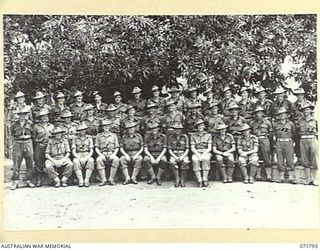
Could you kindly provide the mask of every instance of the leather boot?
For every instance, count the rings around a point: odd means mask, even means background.
[[[162,185],[161,179],[162,175],[165,171],[165,170],[159,167],[158,169],[157,178],[156,176],[157,181],[157,185],[160,186]]]
[[[280,170],[279,173],[279,183],[283,183],[284,181],[284,176],[285,172]]]
[[[222,181],[223,183],[227,183],[227,177],[226,168],[225,167],[221,167],[220,170],[221,175],[222,177]]]
[[[116,184],[114,180],[117,172],[117,168],[111,167],[110,168],[110,174],[109,181],[109,185],[114,185]]]
[[[181,176],[180,183],[181,187],[185,187],[185,185],[186,187],[185,182],[187,179],[188,170],[186,169],[182,169],[181,172]]]
[[[195,171],[194,173],[196,177],[198,183],[198,187],[202,187],[202,180],[201,171]]]
[[[292,170],[294,171],[289,171],[289,181],[293,184],[298,184],[297,177],[296,179],[297,175],[297,170]]]
[[[174,187],[179,187],[180,183],[179,170],[177,168],[173,167],[172,169],[174,170],[172,170],[175,178]]]
[[[90,179],[91,176],[93,171],[91,169],[87,169],[85,173],[84,187],[89,187]]]
[[[153,167],[151,167],[147,169],[147,173],[149,174],[150,178],[148,182],[146,183],[150,184],[154,183],[156,179]]]
[[[249,183],[252,184],[254,183],[255,175],[257,170],[257,166],[256,165],[252,165],[251,163],[250,168]]]
[[[38,172],[37,175],[37,181],[36,186],[39,187],[42,185],[43,173],[42,172]]]
[[[247,171],[247,167],[245,166],[239,166],[242,173],[244,179],[244,183],[247,184],[249,181],[249,177]]]
[[[234,167],[228,167],[227,170],[227,181],[228,183],[232,183],[233,181],[233,177]]]
[[[138,173],[139,175],[140,169],[138,168],[133,168],[133,170],[131,180],[133,184],[138,184],[137,179]]]
[[[209,171],[204,170],[203,173],[203,185],[204,187],[208,187],[209,185],[208,179]]]
[[[310,168],[306,168],[304,169],[305,175],[305,180],[304,184],[307,185],[311,184],[312,182],[311,174],[311,170]]]
[[[130,177],[128,172],[128,168],[123,168],[121,169],[122,171],[123,176],[124,174],[125,180],[123,184],[124,185],[126,185],[130,183]]]
[[[105,186],[107,183],[105,171],[105,169],[99,169],[98,171],[101,181],[99,184],[99,186]]]
[[[75,172],[76,176],[78,180],[78,185],[79,187],[83,187],[83,183],[84,185],[83,180],[82,171],[80,170],[76,171]]]
[[[272,172],[271,168],[267,167],[269,168],[265,168],[266,173],[267,177],[267,181],[269,181],[269,183],[272,179],[271,174],[271,170]]]
[[[18,180],[14,180],[12,183],[11,190],[14,190],[18,188],[18,184],[20,182]]]
[[[311,185],[318,186],[318,178],[317,171],[316,169],[312,169],[311,172]]]

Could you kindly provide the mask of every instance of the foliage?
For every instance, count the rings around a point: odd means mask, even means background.
[[[36,90],[43,90],[50,94],[59,89],[69,94],[76,88],[85,91],[85,97],[89,97],[95,89],[102,91],[106,99],[111,98],[114,89],[122,91],[128,97],[133,86],[138,85],[148,94],[152,84],[171,86],[179,75],[189,80],[187,84],[204,86],[214,84],[214,88],[217,92],[226,84],[232,84],[233,88],[238,89],[246,83],[253,84],[260,82],[272,92],[278,84],[283,84],[286,76],[281,73],[281,64],[286,56],[290,55],[296,63],[302,63],[303,67],[290,71],[288,76],[292,76],[301,83],[315,101],[316,97],[316,15],[210,16],[49,16],[43,15],[33,16],[5,15],[4,20],[5,95],[10,98],[16,90],[20,89],[30,95],[34,94]]]

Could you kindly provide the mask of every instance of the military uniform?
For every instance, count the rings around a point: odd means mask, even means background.
[[[264,114],[267,119],[271,121],[271,117],[273,116],[272,113],[272,109],[273,103],[272,101],[268,99],[262,100],[258,99],[256,103],[254,105],[254,109],[260,106],[261,107],[264,109]]]
[[[289,115],[291,116],[293,113],[292,103],[289,100],[285,99],[283,101],[279,102],[278,100],[274,101],[271,109],[271,114],[274,114],[274,117],[273,117],[276,121],[277,119],[275,116],[276,116],[277,112],[281,107],[285,108],[288,112]]]
[[[259,144],[259,148],[258,152],[259,158],[263,160],[268,180],[271,180],[271,149],[270,138],[273,132],[272,123],[265,118],[263,118],[260,121],[256,119],[251,123],[250,127],[252,128],[252,132],[258,139]],[[258,170],[257,175],[257,179],[261,178],[260,174],[261,172],[262,171]]]
[[[197,121],[204,118],[203,117],[201,114],[197,113],[195,115],[191,114],[188,115],[185,120],[185,125],[184,127],[186,132],[188,133],[192,133],[197,131],[196,126]]]
[[[242,135],[238,140],[237,143],[237,148],[239,155],[238,162],[239,160],[239,166],[243,175],[244,179],[244,183],[253,183],[256,172],[257,167],[259,166],[258,159],[258,149],[259,143],[257,138],[255,135],[249,134],[249,136]],[[241,127],[241,131],[242,130],[250,129],[250,127],[246,124]],[[243,152],[247,152],[249,151],[253,152],[244,156],[242,154]],[[247,167],[250,167],[250,171],[247,170]],[[257,151],[254,150],[257,149]]]
[[[193,146],[195,150],[202,156],[202,160],[200,160],[195,152],[193,152],[192,159],[193,170],[197,178],[199,187],[200,186],[202,186],[202,181],[204,182],[204,186],[208,186],[208,174],[210,170],[211,166],[210,165],[211,153],[207,152],[208,153],[204,154],[212,145],[212,135],[204,131],[201,132],[199,131],[196,132],[191,135],[190,144],[192,149]],[[198,120],[196,124],[196,128],[197,127],[201,124],[205,124],[203,120]],[[201,177],[201,169],[203,172],[203,177]]]
[[[298,125],[298,131],[300,139],[300,143],[299,143],[301,155],[301,162],[305,169],[307,179],[306,184],[315,184],[311,177],[311,173],[310,168],[313,172],[313,179],[315,179],[318,168],[317,161],[318,146],[317,139],[318,129],[317,120],[312,117],[306,118],[304,117],[299,120]],[[311,105],[306,104],[305,107],[309,107]]]
[[[114,178],[116,174],[117,170],[119,166],[119,159],[116,155],[111,159],[110,160],[110,156],[119,148],[118,137],[115,133],[109,132],[102,132],[97,135],[95,145],[95,147],[105,156],[106,160],[105,162],[103,158],[99,156],[98,156],[96,161],[97,165],[97,169],[99,173],[101,180],[100,186],[101,185],[105,185],[106,183],[105,171],[106,165],[111,163],[110,172],[110,176],[109,181],[111,185],[114,185]],[[111,122],[108,124],[111,125]]]
[[[94,113],[95,117],[96,117],[100,120],[104,118],[105,118],[106,114],[106,111],[108,107],[108,104],[102,102],[100,103],[95,103],[94,106]]]
[[[11,179],[14,181],[20,180],[20,170],[21,164],[23,159],[25,159],[27,172],[26,175],[27,181],[31,183],[31,180],[33,176],[34,172],[33,157],[34,157],[33,153],[33,147],[31,138],[32,134],[32,121],[25,119],[22,125],[19,120],[12,123],[11,129],[11,133],[14,139],[13,144],[13,150],[12,154],[13,158],[13,174]],[[18,112],[24,111],[24,113],[20,113],[27,115],[28,111],[27,109],[22,109]],[[15,187],[14,190],[17,186],[16,183]]]
[[[185,112],[187,112],[190,108],[190,107],[194,106],[198,106],[200,109],[202,106],[202,100],[198,97],[196,98],[190,98],[186,99],[185,104]]]
[[[123,118],[120,122],[120,129],[122,136],[125,132],[125,129],[126,123],[131,122],[138,124],[135,127],[135,132],[141,134],[141,118],[135,116],[131,116],[127,115],[127,116]]]
[[[294,123],[288,120],[282,121],[277,120],[274,126],[274,131],[276,139],[276,152],[278,164],[278,169],[280,173],[280,181],[284,181],[285,165],[287,167],[289,174],[289,180],[293,180],[294,161],[294,157],[293,138],[295,134],[296,130]],[[283,112],[287,112],[287,110],[282,108],[283,109],[279,109],[278,114]]]
[[[151,133],[147,135],[146,135],[144,140],[144,144],[145,150],[148,150],[151,155],[155,158],[159,157],[162,152],[167,149],[167,138],[165,134],[159,133],[155,136]],[[151,159],[147,154],[144,158],[143,163],[147,171],[151,178],[147,183],[152,184],[155,178],[155,176],[153,168],[153,162],[152,164]],[[159,164],[159,167],[156,179],[157,179],[158,185],[161,185],[161,176],[167,167],[167,159],[165,155],[163,155],[160,160],[158,166]],[[149,128],[154,129],[156,125],[158,128],[161,124],[156,123]]]
[[[66,111],[70,111],[70,108],[69,107],[65,105],[63,106],[58,106],[57,104],[53,104],[55,105],[52,105],[50,113],[50,121],[53,123],[58,120],[61,120],[61,115]]]
[[[139,117],[143,117],[145,112],[146,104],[147,103],[146,100],[141,98],[142,99],[136,100],[137,99],[132,99],[128,100],[128,104],[133,106],[136,110],[136,115]]]
[[[162,121],[161,117],[155,113],[151,115],[149,114],[143,117],[145,118],[141,119],[140,127],[144,134],[149,133],[150,133],[152,123],[159,123],[161,126]]]
[[[27,105],[28,104],[23,103],[23,105],[19,105],[18,103],[14,103],[10,108],[9,115],[8,113],[9,119],[7,119],[11,122],[17,121],[18,119],[18,115],[16,114],[20,111],[25,109],[28,110],[28,113],[26,113],[26,116],[31,122],[32,120],[31,106]]]
[[[135,133],[131,135],[128,134],[124,134],[121,139],[120,146],[130,157],[130,161],[128,161],[124,155],[120,157],[120,165],[122,169],[126,169],[126,175],[128,172],[127,173],[128,165],[129,163],[133,164],[133,171],[131,179],[134,184],[137,184],[137,177],[142,167],[142,162],[143,158],[140,153],[136,158],[137,159],[132,159],[132,157],[136,155],[143,147],[143,139],[141,135],[137,133]],[[126,123],[126,128],[130,127],[130,123]],[[134,126],[136,125],[134,122]]]
[[[205,125],[206,123],[207,132],[209,132],[212,136],[216,134],[216,129],[219,124],[224,123],[224,116],[220,114],[213,115],[211,114],[209,115],[204,117]]]
[[[169,100],[173,101],[175,105],[177,111],[182,112],[180,113],[184,113],[186,108],[185,105],[186,107],[184,99],[181,97],[175,98],[171,97]]]
[[[239,137],[240,135],[241,137],[241,133],[239,130],[245,123],[246,125],[246,121],[244,117],[240,116],[234,117],[230,116],[225,118],[225,123],[228,127],[227,132],[233,135],[236,142]]]
[[[220,103],[220,112],[221,110],[220,114],[221,112],[225,117],[230,115],[229,111],[229,107],[234,104],[235,104],[235,100],[233,98],[225,99],[224,97]]]
[[[168,140],[168,150],[173,152],[174,156],[170,153],[170,155],[171,155],[169,160],[170,166],[173,171],[175,178],[175,187],[179,186],[180,183],[181,187],[185,187],[185,181],[187,176],[187,172],[190,166],[190,161],[187,154],[184,158],[183,156],[184,156],[187,150],[189,150],[189,140],[187,135],[183,134],[178,134],[174,133],[169,135]],[[181,129],[183,128],[181,123],[177,122],[177,123],[171,125],[175,128]],[[181,169],[181,179],[179,176],[179,165]],[[173,156],[180,157],[177,159]],[[184,159],[180,159],[182,156],[183,158]]]
[[[68,141],[70,146],[72,143],[72,142],[74,139],[76,135],[77,123],[73,122],[68,123],[64,122],[63,123],[61,127],[64,130],[65,134],[64,132],[64,136]]]
[[[128,105],[122,102],[118,103],[113,103],[113,105],[117,108],[117,112],[116,116],[120,119],[123,119],[125,117],[125,113],[127,109]]]
[[[99,130],[100,120],[97,118],[89,119],[87,118],[82,121],[88,126],[86,127],[88,127],[86,131],[87,135],[90,135],[92,138],[94,142],[96,137],[96,136],[99,132]]]
[[[51,106],[48,105],[44,103],[40,105],[38,104],[37,104],[31,107],[31,111],[34,122],[37,123],[39,122],[38,117],[39,112],[44,109],[46,109],[49,113],[51,110]]]
[[[223,180],[224,183],[233,181],[234,163],[235,161],[234,156],[234,152],[229,152],[231,153],[227,156],[221,155],[223,154],[219,154],[215,151],[217,150],[221,152],[225,152],[229,151],[234,147],[235,149],[235,142],[234,138],[231,134],[227,133],[226,133],[224,137],[223,137],[219,134],[214,135],[213,140],[213,152],[215,153],[215,157],[217,161],[217,164],[220,170]],[[222,129],[223,124],[221,124],[219,129]]]
[[[33,130],[34,150],[34,158],[35,166],[38,178],[37,186],[40,186],[42,181],[42,176],[44,172],[45,162],[45,151],[50,138],[54,127],[51,123],[44,123],[40,121],[39,123],[35,125]],[[38,114],[43,115],[42,111]]]
[[[240,110],[239,115],[245,118],[246,122],[251,122],[252,118],[252,114],[254,107],[254,106],[253,102],[248,99],[249,100],[240,100],[238,103],[239,108],[240,106]]]
[[[161,116],[164,115],[165,98],[161,97],[155,98],[154,97],[152,98],[147,101],[147,105],[151,103],[155,103],[158,107],[157,114]]]
[[[45,153],[45,154],[50,156],[53,160],[64,160],[60,166],[55,165],[55,163],[48,159],[48,156],[46,161],[45,162],[45,169],[48,175],[49,179],[53,179],[56,183],[56,187],[60,187],[59,172],[62,172],[62,177],[61,181],[63,186],[66,186],[67,180],[71,177],[73,170],[73,165],[70,159],[68,158],[64,158],[68,155],[66,154],[70,154],[70,147],[67,139],[63,138],[57,139],[59,138],[53,138],[49,140]],[[60,133],[64,131],[58,128],[53,131],[53,133],[59,132],[57,133]]]
[[[89,185],[89,181],[92,173],[94,169],[94,160],[92,156],[94,146],[92,137],[89,135],[85,135],[83,136],[79,135],[74,138],[72,145],[72,150],[74,157],[73,162],[74,166],[74,170],[79,182],[79,187],[82,187],[84,184],[87,188]],[[78,130],[82,129],[86,131],[87,127],[84,123],[83,125],[78,126]],[[85,175],[85,179],[83,182],[83,177],[82,172],[84,168],[86,172]],[[89,155],[91,151],[91,156],[89,156]],[[85,158],[87,160],[84,162]]]
[[[72,103],[74,104],[70,105],[70,109],[74,116],[74,120],[75,122],[79,122],[83,120],[84,116],[84,109],[86,104],[83,102],[81,103]]]

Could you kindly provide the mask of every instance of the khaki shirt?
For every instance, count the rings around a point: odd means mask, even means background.
[[[70,106],[71,112],[72,112],[74,116],[74,120],[81,120],[84,116],[84,110],[85,104],[84,102],[80,103],[82,104],[74,103]]]
[[[51,108],[50,118],[51,122],[53,122],[61,119],[61,114],[66,111],[70,110],[70,108],[69,107],[65,105],[64,107],[56,106],[58,105],[53,105]]]
[[[22,126],[19,120],[13,123],[11,127],[11,133],[14,139],[24,139],[28,137],[31,139],[33,128],[32,124],[34,124],[29,120],[25,120],[24,124]]]
[[[147,132],[145,131],[150,131],[150,126],[154,123],[159,123],[161,127],[162,120],[160,116],[156,114],[152,115],[153,116],[149,115],[146,115],[141,121],[141,127],[142,131]]]
[[[209,144],[212,144],[212,138],[211,134],[208,133],[204,131],[205,132],[196,132],[191,135],[190,144],[195,146],[196,149],[207,149]]]
[[[225,99],[223,99],[220,104],[221,111],[224,116],[228,116],[230,114],[228,109],[231,104],[236,103],[236,101],[232,98],[231,98],[227,100]]]
[[[306,100],[302,101],[304,102],[299,102],[297,99],[297,101],[293,103],[292,107],[293,111],[293,118],[295,121],[296,122],[303,117],[303,112],[299,110],[301,109],[300,108],[304,105],[308,103],[308,101]]]
[[[99,131],[99,127],[100,121],[96,118],[91,121],[87,119],[84,120],[84,122],[88,127],[88,129],[86,131],[87,134],[92,136],[96,136],[97,135]]]
[[[48,105],[44,103],[40,106],[37,104],[31,107],[32,116],[35,121],[36,121],[40,120],[38,119],[38,115],[40,111],[40,110],[45,109],[49,112],[51,111],[51,107]]]
[[[113,152],[118,148],[119,148],[118,138],[116,134],[111,132],[107,133],[103,132],[97,135],[95,145],[101,152]]]
[[[278,138],[292,138],[295,134],[296,129],[294,123],[289,120],[287,120],[283,122],[277,121],[274,126],[275,137]]]
[[[261,121],[255,120],[250,124],[250,126],[252,129],[253,134],[257,136],[268,136],[273,131],[271,122],[264,118]]]
[[[244,101],[242,100],[238,102],[238,107],[239,105],[240,109],[239,115],[245,118],[246,119],[251,119],[253,110],[254,109],[254,105],[252,101],[248,100]]]
[[[318,133],[317,120],[314,118],[312,117],[308,120],[307,120],[304,118],[299,119],[298,125],[298,129],[299,135],[317,135]]]
[[[217,148],[216,149],[222,152],[224,152],[230,150],[235,143],[234,137],[231,134],[227,133],[223,139],[220,135],[215,135],[213,138],[213,146]]]
[[[145,138],[144,145],[144,146],[149,149],[147,150],[151,153],[160,153],[165,148],[167,148],[167,138],[165,134],[159,133],[155,139],[152,134],[150,134]]]
[[[48,142],[54,128],[54,126],[50,123],[42,124],[44,123],[39,123],[35,125],[33,131],[33,138],[36,143],[46,143]]]
[[[175,98],[170,98],[170,100],[174,101],[176,109],[176,111],[178,111],[182,113],[185,111],[185,102],[183,98],[184,97],[179,96],[181,97]]]
[[[233,136],[237,136],[241,135],[241,132],[239,130],[242,125],[246,124],[246,121],[244,117],[240,116],[236,119],[230,116],[231,117],[227,117],[225,120],[226,125],[228,126],[227,131],[233,135]]]
[[[286,99],[281,102],[277,101],[274,102],[271,109],[271,115],[272,113],[273,117],[276,117],[277,113],[277,112],[281,106],[282,107],[283,107],[288,111],[289,115],[292,115],[293,113],[292,103],[288,100]]]
[[[127,115],[127,116],[124,117],[120,122],[120,130],[123,135],[126,131],[125,126],[128,122],[132,121],[130,122],[134,122],[138,125],[135,126],[135,131],[136,133],[140,133],[141,129],[140,130],[141,124],[141,118],[134,116],[131,117]]]
[[[78,136],[74,139],[72,143],[72,147],[71,148],[76,150],[77,153],[81,153],[88,152],[88,154],[93,147],[94,147],[92,137],[89,135],[87,135],[83,137]]]
[[[208,132],[214,134],[212,133],[216,133],[216,127],[220,124],[224,122],[224,116],[220,114],[216,114],[218,115],[211,115],[205,116],[204,120],[206,125],[207,129]]]
[[[102,102],[98,107],[96,102],[94,105],[94,115],[99,119],[103,119],[106,115],[106,110],[108,107],[108,105],[107,104]]]
[[[62,128],[65,132],[65,138],[69,139],[70,140],[74,139],[76,134],[77,124],[77,123],[72,122],[70,123],[63,123],[61,127],[62,127]]]
[[[120,102],[121,103],[114,103],[114,105],[117,109],[117,117],[120,117],[118,118],[123,119],[124,115],[125,117],[125,113],[127,109],[127,107],[128,105],[124,103]]]
[[[121,147],[127,152],[135,151],[139,151],[143,145],[143,139],[141,135],[137,133],[134,133],[131,138],[128,134],[124,134],[121,139],[120,146]]]
[[[179,124],[183,125],[184,123],[184,117],[182,113],[178,111],[173,112],[175,113],[168,113],[163,116],[163,120],[162,124],[163,128],[168,129],[169,127],[170,129],[173,124]]]
[[[168,149],[170,149],[173,151],[184,151],[187,149],[189,149],[189,140],[187,135],[183,134],[180,135],[176,134],[171,134],[168,138]]]
[[[263,102],[263,104],[261,100],[259,100],[255,103],[254,108],[254,109],[259,106],[263,107],[265,111],[264,110],[264,114],[266,117],[270,117],[272,116],[271,111],[272,113],[272,108],[273,102],[271,100],[267,99]]]
[[[185,126],[184,126],[187,132],[196,132],[197,130],[195,126],[196,122],[200,119],[203,119],[203,116],[201,114],[197,113],[195,116],[191,115],[191,114],[186,117],[185,122]]]
[[[238,150],[241,149],[243,151],[249,151],[253,150],[255,146],[258,147],[259,145],[257,137],[253,135],[249,135],[248,137],[241,136],[238,140],[237,142],[237,146]]]
[[[68,142],[69,141],[63,138],[59,139],[53,138],[49,140],[45,153],[50,155],[53,158],[57,157],[62,158],[68,153],[70,153],[70,147]]]
[[[146,106],[146,101],[145,99],[141,99],[138,101],[137,101],[134,99],[130,99],[129,101],[128,99],[128,104],[133,106],[134,108],[135,106],[136,111],[136,115],[142,117],[144,115]]]
[[[156,103],[158,105],[158,109],[157,113],[160,115],[163,115],[164,114],[164,110],[165,100],[163,97],[160,97],[156,99],[154,97],[150,99],[147,102],[147,104],[151,102],[152,103]]]

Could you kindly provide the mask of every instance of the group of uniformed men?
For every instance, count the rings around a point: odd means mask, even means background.
[[[317,185],[317,122],[313,113],[314,105],[306,99],[306,92],[301,88],[294,90],[297,100],[294,104],[286,99],[284,87],[278,87],[274,93],[275,101],[266,99],[267,90],[261,86],[254,90],[257,100],[254,104],[250,98],[251,90],[245,86],[240,89],[241,100],[236,103],[230,86],[223,88],[221,99],[215,97],[212,89],[204,90],[205,101],[199,98],[198,89],[193,87],[188,90],[191,97],[185,98],[180,87],[174,85],[168,90],[169,96],[165,98],[160,96],[159,86],[152,86],[152,99],[146,100],[141,97],[142,90],[135,86],[132,92],[133,98],[126,103],[122,102],[122,95],[118,90],[114,94],[114,102],[108,105],[102,101],[102,97],[98,91],[93,92],[94,104],[83,103],[83,92],[78,91],[74,92],[74,102],[70,105],[66,105],[65,93],[59,92],[55,94],[55,103],[51,106],[45,103],[45,95],[40,91],[33,97],[34,103],[31,108],[25,102],[25,94],[20,91],[15,95],[15,103],[11,108],[9,118],[13,140],[13,158],[14,166],[12,190],[18,187],[21,162],[25,158],[27,183],[29,187],[41,186],[44,173],[53,181],[55,187],[66,186],[74,171],[80,187],[89,187],[90,178],[95,168],[100,180],[99,186],[115,185],[115,177],[119,167],[124,177],[124,184],[137,184],[140,169],[144,167],[149,176],[148,184],[156,183],[160,186],[163,173],[170,168],[173,174],[175,187],[184,187],[191,166],[199,187],[209,186],[208,177],[212,161],[219,167],[222,183],[232,183],[235,165],[239,166],[245,183],[252,183],[256,180],[261,180],[261,169],[265,169],[267,181],[284,182],[286,169],[291,183],[296,184],[294,154],[305,171],[305,184]],[[272,169],[276,154],[278,179]],[[128,171],[129,166],[134,169]]]

